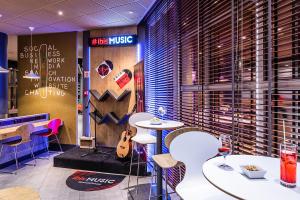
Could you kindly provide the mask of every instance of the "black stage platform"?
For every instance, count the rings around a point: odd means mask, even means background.
[[[125,160],[127,161],[116,159],[116,152],[115,148],[101,147],[101,151],[105,152],[109,152],[110,155],[98,154],[94,154],[92,153],[84,157],[80,156],[86,153],[93,151],[88,149],[80,149],[79,147],[75,147],[59,155],[54,157],[54,167],[58,167],[76,169],[94,171],[110,173],[123,174],[128,175],[129,172],[130,160]],[[140,170],[140,175],[142,176],[146,175],[145,165],[141,165]],[[134,165],[133,168],[132,175],[137,175],[137,165]],[[137,159],[137,155],[135,152],[134,161],[138,160]]]

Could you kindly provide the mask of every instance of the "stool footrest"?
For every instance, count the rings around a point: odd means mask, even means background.
[[[36,166],[36,164],[26,163],[24,163],[24,165],[29,166]]]
[[[6,171],[0,171],[0,174],[15,174],[16,176],[17,172],[15,171],[10,172]]]

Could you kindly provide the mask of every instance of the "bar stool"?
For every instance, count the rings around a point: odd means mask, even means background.
[[[161,154],[153,155],[152,158],[156,165],[157,165],[161,168],[162,168],[165,174],[165,191],[166,199],[168,199],[168,195],[174,193],[176,192],[174,192],[168,193],[168,177],[167,173],[168,169],[174,168],[178,168],[179,170],[179,176],[180,182],[182,179],[181,174],[181,168],[184,164],[181,162],[174,159],[173,158],[170,153],[165,153],[167,154]],[[200,131],[201,129],[197,127],[186,127],[184,128],[180,128],[176,130],[169,133],[165,138],[165,146],[169,149],[172,140],[181,134],[190,131]],[[149,200],[152,198],[151,193],[152,191],[150,186]],[[153,175],[152,173],[151,182],[151,186],[153,183],[154,173]]]
[[[18,158],[17,155],[18,151],[18,147],[23,144],[29,144],[32,158],[33,158],[35,163],[33,166],[36,166],[36,162],[35,157],[33,151],[33,147],[31,138],[31,134],[34,130],[34,126],[31,124],[25,124],[17,128],[16,133],[17,136],[20,136],[20,138],[16,140],[2,143],[1,149],[0,152],[0,157],[1,157],[4,145],[5,146],[6,146],[14,149],[15,160],[16,166],[16,171],[14,172],[1,172],[4,173],[12,173],[16,174],[16,172],[19,168]]]
[[[59,129],[62,125],[62,120],[60,119],[54,119],[50,121],[47,126],[50,131],[46,133],[38,134],[37,135],[37,136],[45,138],[47,138],[48,142],[48,144],[46,144],[46,146],[48,154],[48,159],[50,155],[49,148],[49,142],[56,141],[57,141],[58,144],[61,152],[63,152],[58,136],[59,132]],[[50,136],[55,138],[49,141]]]
[[[140,164],[143,163],[148,163],[148,161],[144,162],[140,162],[140,155],[138,151],[138,161],[137,163],[133,163],[133,159],[134,147],[137,147],[137,145],[141,145],[156,144],[156,137],[151,135],[150,132],[150,130],[141,128],[136,126],[135,123],[141,121],[150,120],[155,117],[154,116],[154,115],[149,113],[143,112],[139,112],[141,113],[136,113],[132,115],[129,119],[129,125],[137,129],[136,135],[133,137],[132,138],[132,150],[131,155],[130,168],[128,182],[128,192],[131,194],[129,190],[130,186],[130,179],[131,175],[132,167],[133,164],[137,164],[137,175],[136,184],[137,188],[136,193],[138,192],[138,188],[139,184],[138,180],[139,178],[139,174]]]

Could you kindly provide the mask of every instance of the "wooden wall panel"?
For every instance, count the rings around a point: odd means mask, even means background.
[[[118,47],[97,47],[91,48],[91,61],[91,74],[90,72],[91,80],[91,90],[96,89],[101,95],[107,88],[116,92],[114,93],[121,94],[125,89],[129,89],[133,92],[120,102],[116,102],[111,98],[110,98],[103,102],[98,102],[91,96],[92,101],[97,107],[101,114],[104,114],[110,112],[115,112],[117,116],[122,116],[127,113],[131,112],[135,104],[135,98],[134,83],[133,76],[131,80],[124,88],[120,89],[113,79],[121,70],[125,69],[129,69],[133,75],[134,71],[134,66],[137,62],[137,55],[136,57],[137,48],[135,44],[134,46]],[[120,137],[121,132],[126,129],[127,124],[121,125],[116,125],[110,122],[111,123],[97,125],[97,143],[103,145],[112,147],[116,146]],[[111,28],[91,31],[91,37],[120,35],[123,34],[137,34],[137,26],[131,26],[129,27]],[[98,65],[105,60],[111,60],[113,63],[113,69],[111,73],[102,80],[95,69]],[[94,122],[95,121],[91,120],[91,135],[94,135]]]
[[[18,36],[18,60],[19,64],[18,83],[18,103],[19,115],[28,115],[40,113],[50,113],[50,118],[60,118],[65,122],[60,135],[61,143],[66,144],[76,144],[77,130],[77,32],[71,32],[67,33],[62,33],[35,35],[33,37],[33,70],[42,76],[40,80],[34,80],[24,79],[25,72],[30,72],[30,60],[28,56],[30,44],[30,36]]]

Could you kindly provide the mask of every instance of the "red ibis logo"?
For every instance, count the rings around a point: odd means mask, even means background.
[[[102,37],[98,37],[90,38],[89,41],[89,45],[92,47],[111,46],[122,46],[135,45],[137,42],[137,35],[122,35],[118,36]]]

